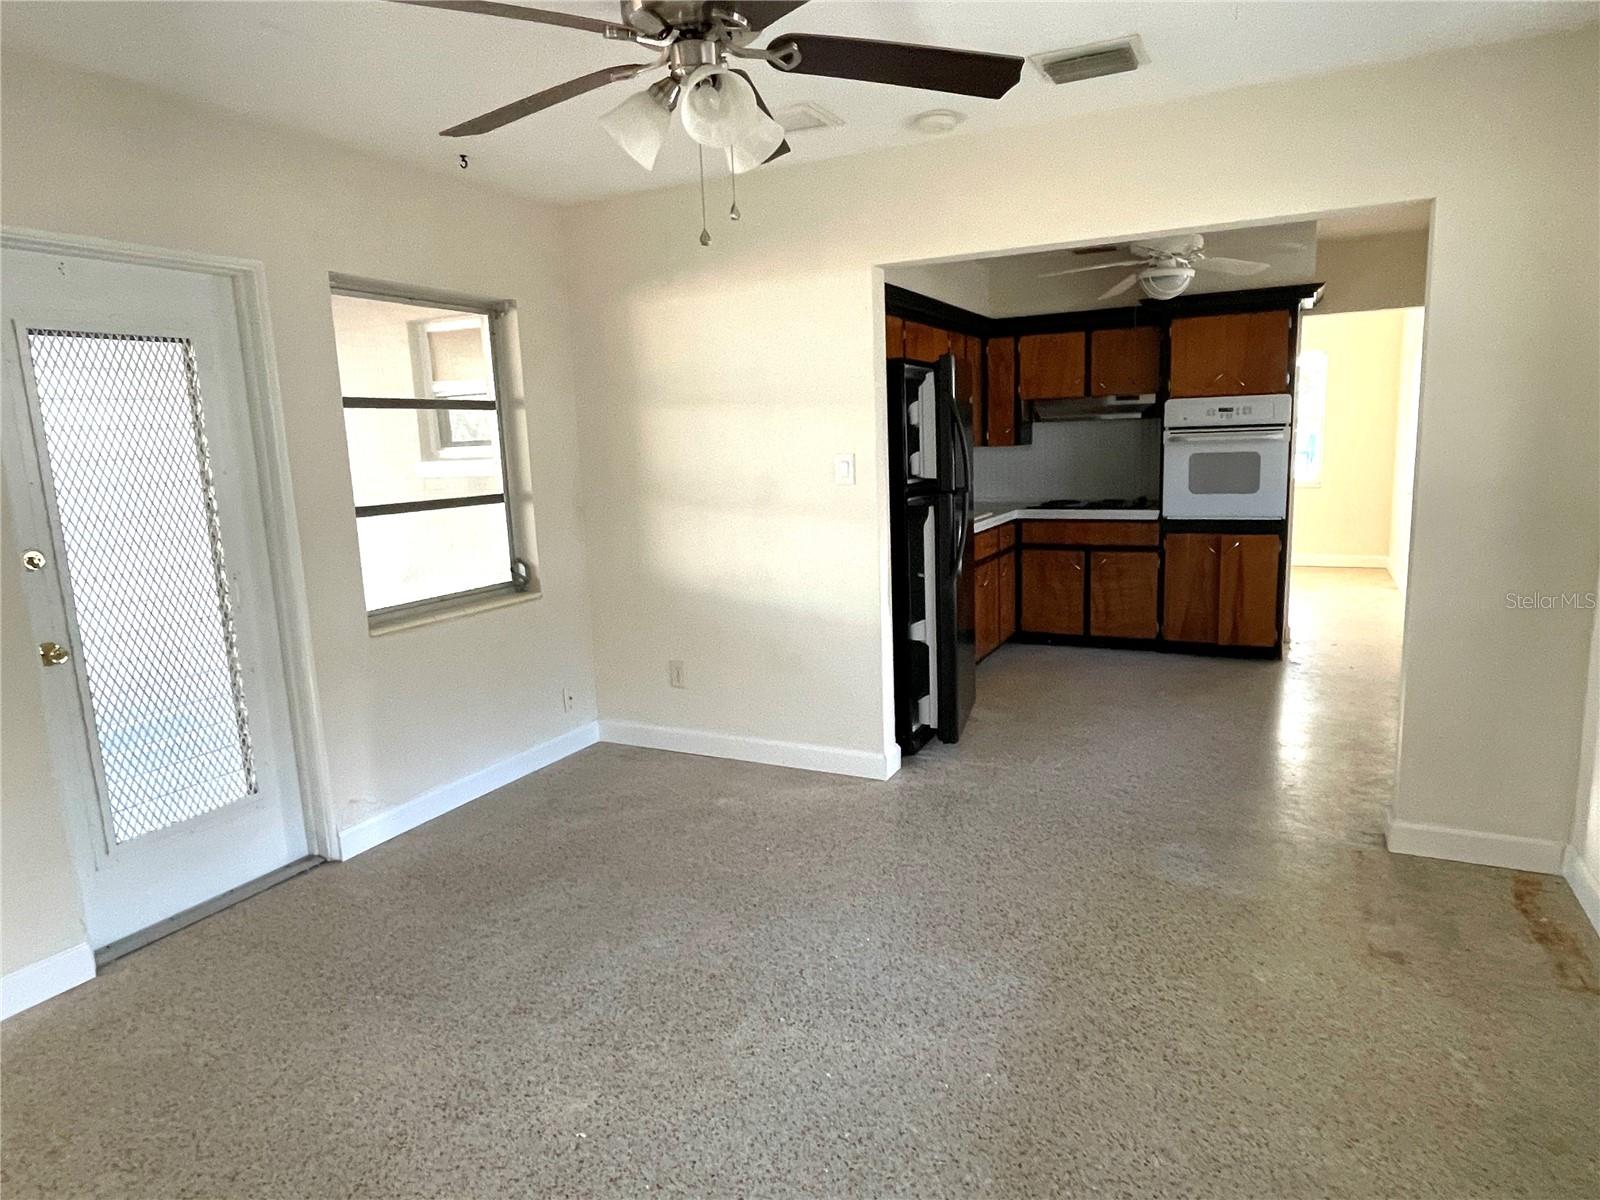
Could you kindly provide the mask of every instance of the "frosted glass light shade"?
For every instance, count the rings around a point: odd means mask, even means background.
[[[671,111],[665,107],[651,90],[647,89],[631,96],[599,119],[601,125],[621,149],[647,170],[652,170],[666,137],[671,118]]]
[[[704,146],[732,151],[734,170],[742,172],[760,164],[775,151],[784,138],[782,126],[762,112],[750,83],[724,67],[707,65],[696,70],[685,82],[681,113],[684,128],[694,140]]]

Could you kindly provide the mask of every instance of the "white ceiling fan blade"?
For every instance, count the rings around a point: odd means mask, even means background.
[[[1085,272],[1116,268],[1137,267],[1146,265],[1144,260],[1134,259],[1128,259],[1043,273],[1037,277],[1042,278],[1049,278]]]
[[[1213,269],[1226,274],[1237,275],[1253,275],[1268,269],[1269,264],[1261,262],[1224,257],[1212,257],[1208,256],[1198,260],[1195,265],[1203,269]]]
[[[1130,290],[1138,281],[1138,273],[1132,273],[1100,295],[1099,300],[1105,300],[1118,296]]]

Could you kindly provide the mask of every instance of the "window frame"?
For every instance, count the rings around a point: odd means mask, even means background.
[[[446,453],[451,448],[434,445],[427,428],[438,429],[438,418],[453,410],[494,412],[499,447],[500,493],[354,506],[355,519],[494,503],[503,505],[506,530],[509,580],[366,611],[370,633],[378,634],[537,597],[533,570],[524,552],[512,495],[513,479],[505,406],[506,394],[502,356],[512,352],[509,339],[514,302],[483,300],[407,286],[382,285],[330,274],[329,294],[435,309],[447,309],[485,319],[492,399],[441,396],[393,397],[347,397],[340,388],[341,412],[353,408],[417,411],[424,463],[448,464],[475,460]],[[425,331],[420,338],[414,334],[440,318],[419,318],[412,324],[411,353],[413,373],[419,383],[427,384]]]

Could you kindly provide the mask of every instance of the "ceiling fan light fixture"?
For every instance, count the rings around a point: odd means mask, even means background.
[[[652,170],[666,137],[671,122],[674,81],[667,79],[629,97],[599,119],[600,125],[624,152],[646,170]]]
[[[683,97],[680,107],[681,120],[690,137],[700,145],[731,152],[733,169],[742,173],[762,164],[776,151],[784,139],[783,127],[761,110],[753,87],[743,77],[720,65],[707,65],[696,69],[683,83]]]
[[[1157,300],[1171,300],[1186,290],[1196,275],[1194,267],[1180,266],[1152,266],[1139,273],[1138,280],[1140,286],[1147,296]]]

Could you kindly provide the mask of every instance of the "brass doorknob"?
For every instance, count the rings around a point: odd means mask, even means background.
[[[70,656],[67,648],[55,642],[47,641],[40,644],[39,651],[42,662],[47,666],[57,666],[66,662]]]

